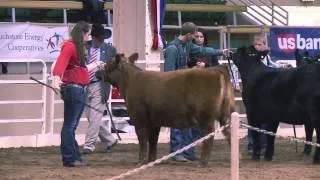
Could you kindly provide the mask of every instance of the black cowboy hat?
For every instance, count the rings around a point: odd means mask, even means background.
[[[111,32],[109,29],[105,29],[101,24],[94,24],[92,25],[91,36],[99,38],[107,39],[110,38],[112,33]]]

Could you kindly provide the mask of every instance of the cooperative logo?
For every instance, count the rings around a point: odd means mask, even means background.
[[[47,49],[49,49],[50,54],[55,52],[59,52],[61,47],[61,46],[65,40],[63,36],[55,32],[53,36],[52,36],[48,39],[47,40]]]
[[[277,41],[277,45],[281,52],[282,51],[288,53],[295,51],[295,49],[318,50],[320,49],[320,38],[310,38],[312,37],[306,38],[301,36],[301,34],[278,34],[276,37]]]

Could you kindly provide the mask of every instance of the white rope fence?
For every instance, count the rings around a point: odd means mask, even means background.
[[[127,176],[132,175],[150,167],[152,167],[155,165],[167,160],[176,155],[181,153],[186,150],[197,145],[210,138],[218,133],[222,131],[230,125],[227,124],[226,126],[222,126],[217,130],[207,135],[192,143],[174,152],[162,157],[162,158],[156,160],[147,164],[143,165],[139,167],[126,172],[117,176],[112,177],[107,179],[108,180],[115,180],[123,178]]]
[[[275,134],[275,133],[254,127],[242,122],[240,122],[239,114],[237,112],[233,112],[231,116],[231,125],[228,124],[224,126],[222,126],[217,130],[209,134],[190,144],[174,152],[154,161],[134,169],[128,171],[117,176],[112,177],[107,179],[108,180],[114,180],[121,179],[127,176],[135,174],[143,170],[154,166],[173,157],[178,154],[179,154],[188,149],[197,145],[210,138],[218,133],[222,131],[226,128],[230,126],[231,130],[231,180],[239,180],[239,127],[241,126],[255,131],[273,136],[291,140],[291,141],[298,142],[306,144],[317,147],[320,147],[320,144],[315,143],[296,138],[289,136],[290,137]]]
[[[297,142],[302,143],[309,145],[315,146],[316,147],[320,147],[320,144],[315,143],[308,141],[296,138],[291,136],[287,137],[287,136],[278,135],[270,131],[265,131],[267,130],[257,128],[241,122],[240,125],[246,128],[262,133],[273,136],[278,137],[284,138],[285,139],[289,139],[289,140]]]

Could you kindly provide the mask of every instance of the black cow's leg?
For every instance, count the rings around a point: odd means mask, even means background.
[[[320,109],[319,111],[320,103],[320,96],[319,94],[315,94],[315,96],[309,98],[306,103],[307,105],[308,114],[310,118],[311,122],[311,126],[315,128],[316,132],[317,142],[319,145],[320,141],[320,121],[319,123],[320,117]],[[320,164],[320,148],[316,146],[316,150],[314,155],[313,162],[315,164]]]
[[[316,150],[314,156],[313,163],[316,164],[320,164],[320,147],[316,147]],[[320,127],[319,125],[320,123],[317,123],[316,126],[316,130],[317,144],[320,144]]]
[[[148,161],[150,162],[156,160],[157,154],[157,146],[158,140],[160,129],[160,127],[151,127],[153,128],[148,128],[149,132],[148,136],[149,144],[149,152]]]
[[[260,153],[261,149],[260,140],[260,133],[256,131],[254,131],[253,129],[252,134],[253,147],[252,160],[260,160]],[[256,125],[255,127],[260,127]]]
[[[204,141],[202,146],[201,153],[200,161],[200,165],[204,166],[208,164],[209,159],[210,155],[213,145],[213,141],[214,137],[212,137]],[[205,125],[200,125],[202,131],[204,136],[205,136],[210,133],[214,131],[214,125],[213,120]]]
[[[306,137],[306,141],[312,142],[313,131],[313,127],[311,123],[312,122],[309,122],[304,124],[305,128]],[[310,155],[310,154],[312,150],[312,146],[310,145],[305,144],[303,154],[306,155]]]
[[[148,139],[147,134],[146,127],[143,126],[139,127],[136,126],[135,128],[136,134],[138,138],[139,144],[139,163],[144,164],[147,162],[147,137]]]
[[[274,152],[274,148],[275,136],[267,135],[267,145],[264,157],[264,159],[268,161],[272,161],[273,156]],[[276,133],[279,125],[279,122],[271,122],[273,123],[268,123],[267,130],[268,131],[272,131],[270,132]]]

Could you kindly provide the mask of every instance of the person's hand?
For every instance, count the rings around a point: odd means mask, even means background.
[[[62,83],[61,78],[58,76],[53,76],[52,79],[52,86],[54,90],[55,93],[58,94],[59,94],[61,85]]]
[[[239,85],[237,85],[234,87],[234,91],[237,92],[241,92],[241,89]]]
[[[223,50],[223,55],[226,56],[229,54],[230,50],[228,49],[223,49],[222,52]]]
[[[287,64],[283,67],[286,68],[293,68],[293,67],[291,64]]]
[[[205,63],[203,62],[197,62],[196,65],[196,67],[203,68],[205,67]]]
[[[62,47],[67,41],[68,40],[62,39],[59,44],[59,47],[62,48]]]
[[[101,61],[98,61],[91,63],[86,66],[89,72],[90,72],[95,69],[100,67],[104,67],[105,63]]]
[[[96,64],[97,62],[96,67],[99,68],[103,68],[104,67],[106,63],[102,61],[97,61]]]
[[[280,62],[280,67],[283,68],[292,68],[293,66],[291,64],[283,62]]]

